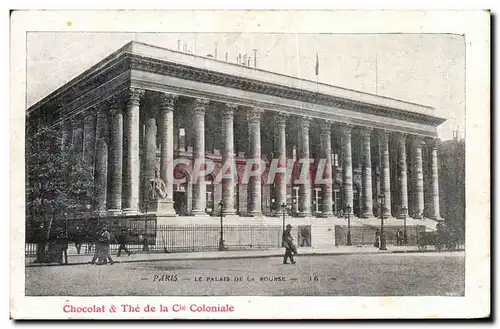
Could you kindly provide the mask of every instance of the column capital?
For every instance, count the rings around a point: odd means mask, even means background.
[[[84,122],[86,123],[90,123],[92,122],[94,118],[94,114],[96,113],[92,112],[87,112],[84,117]]]
[[[353,125],[351,124],[341,124],[339,127],[342,135],[351,135],[352,129],[353,129]]]
[[[261,117],[264,112],[264,110],[260,108],[253,107],[249,109],[249,110],[247,113],[247,120],[250,122],[260,122]]]
[[[425,142],[423,138],[418,136],[413,136],[412,138],[412,142],[415,147],[421,147],[425,145]]]
[[[165,111],[169,112],[174,110],[174,105],[177,99],[178,99],[178,95],[171,94],[167,93],[160,93],[159,98],[159,108],[161,111]]]
[[[332,122],[331,120],[322,120],[320,123],[320,131],[322,134],[329,133],[331,132],[331,128]]]
[[[238,110],[238,105],[233,103],[225,103],[225,105],[223,109],[223,117],[232,117],[234,116],[234,112]]]
[[[194,100],[194,106],[193,110],[195,114],[205,114],[206,107],[208,106],[210,102],[208,99],[201,98],[197,98],[195,99]]]
[[[145,91],[144,89],[135,88],[131,87],[133,88],[129,88],[127,96],[127,103],[130,105],[134,105],[138,106],[140,103],[143,97],[144,97]]]
[[[369,127],[364,127],[360,128],[360,133],[362,137],[371,137],[373,130],[373,128]]]
[[[284,126],[286,126],[286,123],[289,116],[287,113],[281,112],[279,112],[275,114],[276,125],[279,127]]]
[[[405,142],[406,139],[408,135],[407,133],[399,132],[395,134],[397,138],[397,140],[401,142]]]
[[[123,114],[123,108],[120,103],[114,102],[116,103],[112,103],[109,110],[112,116],[115,116],[117,114]]]
[[[300,117],[300,124],[302,128],[309,128],[312,122],[312,118],[310,117],[302,116],[304,117]]]
[[[69,118],[69,123],[70,121],[71,125],[75,126],[79,124],[82,120],[82,117],[80,113],[79,113],[77,114],[76,114]]]
[[[425,144],[429,145],[432,149],[437,149],[438,145],[439,147],[440,140],[437,138],[427,138],[429,139],[425,139]]]

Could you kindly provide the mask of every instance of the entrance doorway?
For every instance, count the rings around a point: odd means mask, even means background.
[[[180,185],[178,190],[173,192],[173,196],[174,206],[175,212],[180,216],[186,216],[187,214],[187,203],[186,184],[181,184],[183,185]]]
[[[360,189],[359,185],[355,184],[353,186],[353,212],[355,216],[360,217],[361,217],[361,208],[362,210],[361,203],[361,198]]]

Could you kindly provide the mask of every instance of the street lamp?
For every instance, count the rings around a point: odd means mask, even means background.
[[[407,207],[403,206],[402,211],[403,211],[404,221],[404,229],[403,244],[406,245],[408,244],[407,229],[407,220],[406,222]]]
[[[346,209],[347,213],[348,224],[347,241],[347,245],[350,246],[352,245],[351,236],[351,232],[350,217],[351,209],[352,209],[350,205],[348,205]]]
[[[282,207],[283,221],[283,232],[285,229],[285,220],[287,205],[288,204],[284,203],[280,206]]]
[[[145,224],[143,240],[143,246],[142,251],[146,251],[147,252],[149,251],[149,247],[147,239],[148,227],[148,220],[146,216],[145,220]]]
[[[379,197],[380,207],[381,228],[380,231],[380,243],[379,250],[387,250],[386,245],[385,237],[384,232],[384,213],[385,197],[384,193],[381,193]]]
[[[223,234],[223,215],[224,203],[222,200],[219,202],[220,210],[220,234],[219,247],[219,251],[223,251],[225,250]]]

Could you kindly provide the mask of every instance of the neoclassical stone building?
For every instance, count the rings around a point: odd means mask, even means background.
[[[61,133],[61,152],[77,147],[94,166],[95,191],[92,210],[101,217],[139,217],[147,213],[160,219],[182,216],[218,215],[220,199],[224,204],[223,212],[229,216],[271,216],[282,213],[281,204],[286,203],[293,217],[308,217],[333,218],[350,209],[354,216],[362,221],[378,216],[379,196],[383,194],[385,218],[400,218],[405,208],[413,219],[440,218],[438,177],[437,128],[445,120],[434,115],[434,108],[417,104],[300,79],[254,68],[170,50],[132,41],[29,108],[26,114],[28,140],[42,126],[56,127]],[[273,159],[279,159],[280,166],[293,159],[292,179],[288,182],[278,177],[272,184],[264,177],[251,177],[247,185],[243,181],[245,164],[248,159],[263,159],[268,172]],[[202,160],[206,158],[216,163],[212,173],[193,180],[187,163],[174,164],[175,159]],[[225,162],[235,162],[236,175],[217,184],[213,181]],[[300,174],[300,159],[312,159],[309,171],[311,178],[304,184],[293,184]],[[164,182],[165,197],[154,199],[150,197],[151,185]],[[323,176],[328,183],[314,184],[319,159],[325,159]],[[172,176],[186,181],[175,185]]]

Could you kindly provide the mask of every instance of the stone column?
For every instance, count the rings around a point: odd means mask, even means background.
[[[107,109],[98,109],[96,124],[96,133],[95,137],[96,141],[95,159],[94,186],[94,209],[101,216],[105,214],[107,204],[106,200],[107,190],[108,157],[107,127],[107,118],[106,113]]]
[[[416,137],[413,141],[415,162],[414,161],[415,185],[415,211],[414,218],[420,219],[423,218],[424,202],[424,192],[423,171],[422,148],[424,144],[420,138]]]
[[[433,219],[439,219],[440,217],[439,191],[439,186],[438,163],[438,153],[437,149],[439,144],[437,139],[433,139],[435,140],[430,141],[431,151],[431,163],[432,185],[432,199],[430,217]]]
[[[381,153],[381,191],[384,195],[384,218],[392,217],[391,206],[391,192],[390,185],[391,187],[390,176],[389,146],[388,131],[382,130],[379,136],[379,142]]]
[[[261,157],[261,145],[260,122],[263,110],[255,108],[251,108],[247,114],[249,141],[249,153],[250,157],[254,162],[254,168],[260,163]],[[262,194],[261,177],[251,176],[253,177],[249,177],[248,188],[248,201],[247,210],[249,214],[254,216],[263,214],[261,204]]]
[[[405,134],[398,134],[399,157],[400,179],[400,191],[401,207],[399,217],[403,219],[406,214],[403,210],[405,207],[408,212],[408,193],[407,180],[408,182],[407,173],[406,147],[406,138]]]
[[[91,109],[92,112],[88,114],[84,117],[84,158],[88,166],[89,165],[94,165],[94,154],[96,146],[95,144],[96,142],[95,138],[96,132],[96,128],[94,108]]]
[[[61,146],[61,150],[64,151],[68,151],[70,147],[72,140],[72,124],[71,120],[65,120],[62,124],[62,129]]]
[[[205,110],[209,103],[208,99],[196,99],[195,101],[193,113],[194,123],[194,134],[193,163],[199,165],[198,170],[204,169],[205,159]],[[191,182],[193,185],[192,215],[201,215],[205,214],[206,202],[206,193],[205,176],[200,175],[197,182]]]
[[[324,178],[325,182],[322,186],[323,201],[322,206],[322,210],[323,216],[333,216],[333,211],[332,207],[333,203],[333,191],[332,168],[332,160],[331,153],[332,155],[331,144],[331,122],[326,121],[322,123],[320,136],[321,140],[321,159],[325,159]]]
[[[80,115],[77,115],[71,118],[72,128],[72,148],[77,154],[82,155],[83,155],[83,136],[82,119]]]
[[[161,123],[158,125],[161,129],[160,138],[161,142],[160,159],[160,177],[165,182],[167,191],[166,204],[163,208],[163,213],[168,213],[174,216],[175,212],[173,205],[173,178],[174,144],[174,105],[178,97],[177,95],[167,94],[161,94],[160,99],[160,117]]]
[[[279,165],[280,168],[286,168],[287,163],[286,144],[286,130],[287,114],[283,113],[276,114],[276,124],[277,148],[277,152],[276,156],[278,157]],[[277,173],[277,191],[276,195],[277,199],[277,203],[281,211],[282,204],[287,204],[287,186],[286,173]]]
[[[342,185],[343,189],[343,210],[345,215],[347,212],[347,207],[350,206],[351,210],[351,216],[353,213],[353,182],[352,159],[351,136],[351,131],[352,127],[348,125],[344,125],[341,127],[342,133],[342,171],[343,181]]]
[[[222,160],[222,167],[229,166],[231,173],[230,178],[222,178],[222,200],[224,204],[223,210],[223,214],[235,214],[234,189],[235,185],[234,178],[236,168],[234,154],[234,111],[237,110],[237,105],[233,104],[226,104],[223,111],[222,122],[223,143]]]
[[[156,116],[152,113],[148,113],[145,118],[144,141],[143,149],[144,157],[144,172],[145,188],[144,192],[147,194],[145,196],[149,203],[150,194],[148,181],[155,178],[156,152],[156,139],[157,131]]]
[[[372,184],[372,174],[371,151],[371,136],[372,128],[362,128],[361,132],[363,149],[362,156],[362,194],[363,198],[362,211],[362,217],[365,218],[373,217],[373,207]]]
[[[109,174],[108,197],[107,205],[109,213],[120,213],[122,209],[122,190],[123,160],[123,113],[121,104],[114,104],[111,109],[111,117],[112,115],[110,131],[110,146],[108,149],[108,166]]]
[[[311,122],[311,119],[307,117],[301,117],[300,120],[300,130],[299,159],[304,159],[302,164],[301,173],[304,168],[309,168],[309,163],[307,162],[310,158],[309,137],[309,130]],[[300,183],[299,188],[299,217],[306,217],[311,216],[311,180],[309,176],[309,170],[307,170],[307,175],[304,181]]]
[[[140,172],[139,143],[139,138],[140,126],[139,122],[140,108],[140,102],[144,94],[144,90],[132,88],[129,91],[124,120],[124,138],[125,142],[123,170],[123,209],[126,214],[134,214],[138,212],[139,206]]]

